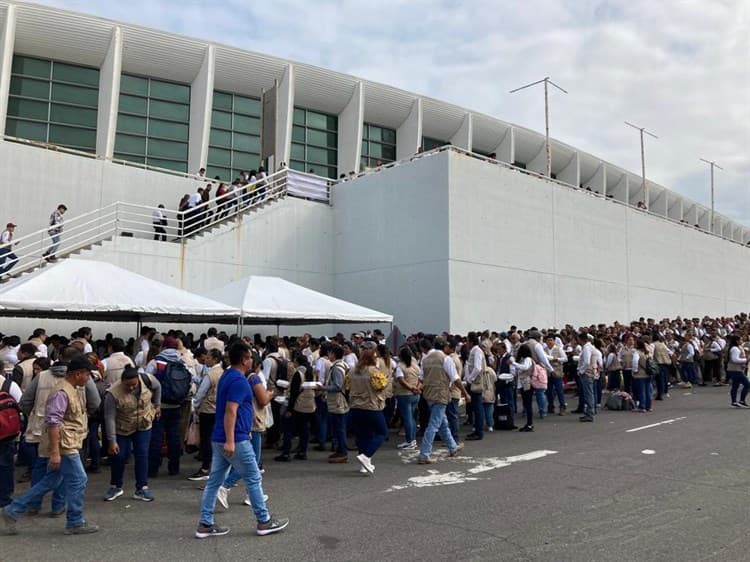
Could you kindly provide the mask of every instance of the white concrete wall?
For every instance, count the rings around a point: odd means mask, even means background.
[[[199,169],[206,166],[207,160],[213,101],[215,58],[215,45],[208,45],[205,50],[204,59],[201,68],[191,85],[188,164],[188,172],[197,173]]]
[[[119,100],[123,44],[121,27],[117,26],[113,28],[109,48],[100,69],[96,151],[98,155],[109,158],[113,157],[115,143]]]

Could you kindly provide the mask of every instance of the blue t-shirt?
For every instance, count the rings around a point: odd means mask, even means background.
[[[219,380],[216,398],[216,419],[212,434],[212,442],[226,443],[226,437],[224,429],[224,416],[227,402],[234,402],[238,404],[237,415],[235,426],[235,442],[248,441],[253,422],[253,408],[252,404],[253,396],[251,384],[239,370],[230,367],[222,375]],[[253,385],[260,381],[256,374],[251,379]],[[258,379],[256,383],[253,379]]]

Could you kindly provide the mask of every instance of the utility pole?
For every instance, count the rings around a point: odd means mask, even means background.
[[[544,82],[544,101],[545,123],[545,136],[546,158],[547,162],[546,175],[551,178],[551,153],[549,131],[549,115],[548,92],[548,84],[550,84],[567,95],[568,92],[558,85],[551,81],[549,77],[546,77],[541,80],[528,84],[510,91],[511,94],[519,91]]]
[[[645,128],[634,125],[626,121],[625,124],[640,131],[641,160],[642,168],[642,188],[644,195],[644,206],[647,211],[649,207],[648,191],[646,181],[645,162],[644,133],[654,138],[659,139],[656,135],[646,130]]]
[[[713,233],[714,231],[715,202],[714,177],[714,168],[719,168],[717,169],[723,170],[724,169],[714,162],[716,161],[711,161],[701,158],[699,160],[710,165],[710,190],[711,202],[710,225],[710,232]]]

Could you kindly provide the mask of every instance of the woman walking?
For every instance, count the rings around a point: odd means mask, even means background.
[[[727,377],[731,382],[730,396],[731,398],[731,406],[737,408],[746,408],[750,407],[746,402],[750,381],[745,373],[748,361],[744,350],[740,345],[740,336],[732,334],[728,340],[729,354],[729,358],[726,369]],[[742,390],[739,403],[737,400],[737,392],[741,384]]]
[[[511,373],[515,375],[517,379],[517,388],[521,390],[522,400],[526,418],[526,424],[518,430],[521,432],[531,432],[534,430],[533,421],[533,402],[534,390],[531,386],[531,378],[534,368],[534,364],[531,355],[531,350],[527,344],[524,344],[519,347],[515,358],[511,358]]]
[[[416,432],[416,423],[414,412],[420,396],[419,367],[408,346],[403,346],[399,352],[399,363],[396,369],[394,392],[396,398],[398,411],[403,421],[405,436],[404,442],[398,445],[398,449],[407,449],[412,450],[417,449]]]
[[[648,362],[650,358],[646,344],[643,340],[639,339],[636,344],[636,350],[633,354],[632,366],[634,397],[638,406],[635,411],[640,412],[652,412],[652,391],[651,378],[647,370]]]

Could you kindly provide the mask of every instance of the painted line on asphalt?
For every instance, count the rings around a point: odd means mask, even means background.
[[[677,421],[686,419],[686,416],[676,418],[667,420],[660,422],[626,430],[626,432],[635,432],[659,426],[666,424],[671,424]]]
[[[459,484],[484,479],[477,476],[489,471],[510,466],[515,463],[532,461],[551,455],[557,454],[557,451],[545,450],[538,450],[524,454],[506,457],[477,458],[467,457],[457,457],[453,460],[474,465],[466,470],[457,470],[444,473],[430,468],[427,474],[409,478],[406,483],[392,486],[384,491],[391,492],[411,488],[421,488]]]

